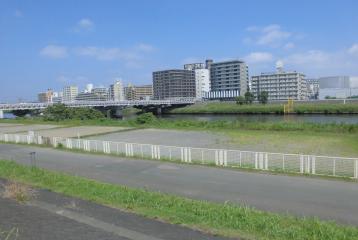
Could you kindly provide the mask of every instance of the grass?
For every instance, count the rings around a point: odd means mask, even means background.
[[[226,129],[249,130],[261,130],[284,131],[296,131],[319,132],[348,133],[358,133],[358,124],[332,123],[326,123],[294,122],[287,122],[283,121],[279,122],[268,122],[246,121],[228,121],[224,120],[214,121],[180,120],[175,120],[157,119],[151,122],[142,124],[138,123],[135,119],[127,120],[102,119],[96,120],[65,120],[57,122],[53,121],[45,121],[39,117],[38,118],[24,119],[25,118],[13,119],[8,119],[0,120],[0,123],[34,124],[57,124],[64,127],[81,126],[85,125],[88,126],[117,126],[121,127],[144,128],[182,129],[197,130],[215,130]]]
[[[3,195],[6,198],[13,199],[20,203],[24,203],[28,201],[34,196],[34,192],[33,190],[29,188],[29,186],[20,183],[14,182],[8,182],[4,187],[5,189]]]
[[[218,113],[235,114],[283,114],[283,107],[284,103],[274,103],[263,105],[263,104],[239,105],[234,102],[211,102],[207,103],[200,103],[172,110],[171,113],[186,114],[205,113],[209,113],[220,114]],[[358,113],[358,103],[318,103],[312,102],[314,103],[294,103],[294,113],[299,114],[305,114],[320,113],[327,114]]]
[[[332,156],[353,157],[358,157],[358,133],[351,134],[343,133],[321,132],[291,131],[256,130],[221,130],[216,133],[230,138],[223,144],[229,147],[237,149],[252,151],[258,151],[277,152],[301,154],[306,154]]]
[[[147,217],[160,219],[171,223],[185,225],[197,229],[215,234],[234,237],[240,237],[246,239],[289,240],[293,239],[308,240],[314,239],[331,240],[335,239],[339,240],[358,239],[358,227],[340,225],[333,222],[322,221],[315,218],[299,218],[291,216],[260,211],[252,208],[230,204],[231,203],[221,204],[189,199],[161,193],[137,189],[99,182],[92,180],[37,168],[26,167],[13,162],[0,160],[0,177],[29,184],[37,187],[44,188],[71,196],[130,211]]]

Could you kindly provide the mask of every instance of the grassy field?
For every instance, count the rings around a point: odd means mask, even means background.
[[[129,188],[117,185],[103,183],[83,178],[41,169],[27,167],[8,161],[0,160],[0,177],[32,185],[68,195],[133,212],[151,218],[157,218],[171,223],[183,225],[215,234],[234,237],[241,237],[246,239],[289,240],[293,239],[306,240],[331,240],[335,239],[339,240],[358,239],[358,227],[340,225],[333,222],[327,222],[312,218],[299,218],[291,216],[260,211],[251,208],[228,204],[220,204],[194,200],[161,193]]]
[[[116,126],[140,128],[154,128],[167,129],[190,130],[207,131],[227,136],[231,139],[220,144],[228,148],[233,148],[243,150],[309,154],[352,157],[358,157],[358,124],[326,124],[295,122],[252,122],[230,121],[207,121],[175,120],[153,119],[144,123],[138,123],[135,119],[122,121],[107,119],[79,121],[81,120],[68,120],[57,122],[49,122],[39,118],[35,119],[26,119],[6,120],[0,121],[1,122],[35,124],[50,124],[60,124],[64,126],[77,126],[81,125],[106,126]]]
[[[311,133],[296,131],[274,131],[242,130],[238,131],[234,130],[224,130],[216,132],[230,137],[229,142],[225,143],[228,147],[232,147],[236,149],[255,151],[261,151],[304,154],[352,157],[358,157],[358,134],[341,134],[318,132]]]
[[[209,102],[207,103],[200,103],[172,110],[171,113],[185,114],[206,113],[210,113],[217,114],[221,113],[232,114],[283,114],[284,104],[266,104],[266,105],[255,103],[257,104],[245,105],[239,105],[234,102]],[[358,113],[358,103],[349,103],[345,104],[341,103],[329,103],[331,104],[323,103],[294,103],[294,113],[299,114],[308,114],[315,113],[330,114],[353,113]]]

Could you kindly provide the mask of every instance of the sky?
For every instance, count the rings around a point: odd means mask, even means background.
[[[307,77],[315,77],[335,75],[358,76],[358,0],[317,0],[313,1],[303,0],[282,1],[276,0],[252,0],[248,1],[230,0],[179,0],[120,0],[92,1],[70,0],[53,1],[41,0],[0,0],[0,102],[12,102],[36,100],[37,93],[51,89],[59,91],[66,85],[78,85],[82,90],[88,82],[98,86],[107,86],[117,79],[121,79],[125,84],[148,84],[152,82],[152,71],[174,68],[182,68],[184,63],[203,62],[208,58],[218,61],[233,59],[239,59],[247,62],[250,75],[274,71],[276,61],[282,61],[286,70],[294,70],[305,73]]]

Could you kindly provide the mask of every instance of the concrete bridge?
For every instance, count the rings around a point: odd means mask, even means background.
[[[145,109],[154,110],[160,113],[163,108],[177,107],[189,105],[195,103],[195,98],[177,98],[179,99],[159,100],[135,100],[113,101],[83,101],[63,102],[63,104],[69,107],[83,107],[114,108],[119,111],[126,107],[136,107],[141,109]],[[55,103],[16,103],[14,104],[0,104],[0,118],[4,118],[4,111],[29,110],[35,110],[44,109],[48,107],[57,104]]]

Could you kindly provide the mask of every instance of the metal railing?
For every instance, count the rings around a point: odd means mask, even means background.
[[[40,136],[30,135],[6,134],[0,134],[0,141],[4,142],[15,143],[46,145],[50,145],[54,147],[62,147],[67,149],[80,150],[90,152],[95,152],[122,156],[172,161],[199,164],[222,166],[223,167],[232,167],[254,169],[268,171],[277,171],[341,177],[358,178],[358,158],[354,158],[311,155],[247,151],[237,150],[200,148],[171,146],[109,141],[54,137],[49,138]]]
[[[165,105],[172,105],[191,104],[195,103],[196,99],[194,98],[175,98],[177,99],[157,100],[133,100],[111,101],[83,101],[63,102],[66,106],[71,107],[100,107],[121,106],[143,106],[152,105],[156,106]],[[0,110],[16,110],[37,109],[41,109],[46,108],[55,104],[56,103],[15,103],[13,104],[0,104]]]

